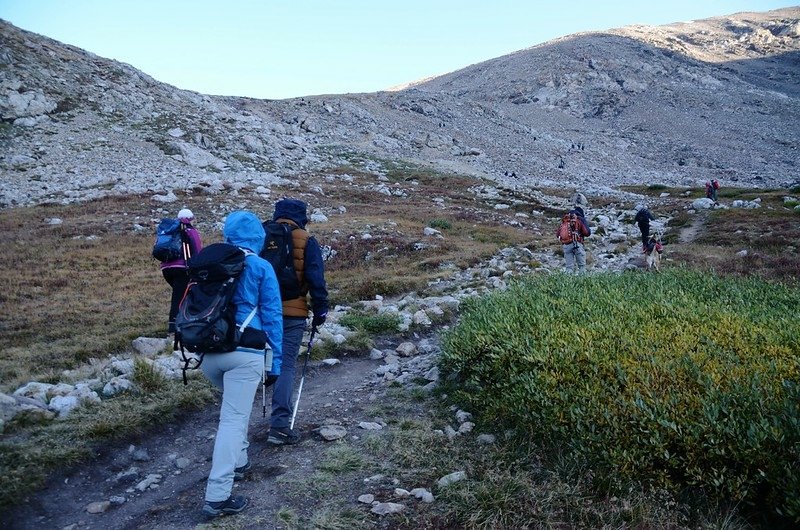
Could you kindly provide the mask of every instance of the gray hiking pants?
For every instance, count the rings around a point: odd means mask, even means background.
[[[563,245],[563,251],[566,262],[566,272],[573,272],[573,271],[577,262],[577,272],[584,272],[586,263],[584,244],[578,243],[577,245],[569,244]]]
[[[272,410],[270,422],[270,427],[281,428],[289,427],[291,419],[293,405],[292,400],[296,371],[296,363],[306,325],[306,319],[284,318],[283,324],[282,359],[281,373],[273,388],[272,401]]]
[[[245,465],[248,461],[247,450],[249,445],[247,435],[254,398],[261,380],[264,363],[263,350],[260,355],[254,350],[239,350],[228,353],[205,355],[201,367],[203,372],[213,384],[223,390],[219,423],[215,441],[211,469],[206,488],[205,501],[216,502],[227,500],[231,494],[234,477],[234,469]]]

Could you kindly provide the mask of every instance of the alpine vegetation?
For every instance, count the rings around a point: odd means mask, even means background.
[[[523,440],[533,440],[550,449],[558,448],[594,472],[600,490],[619,491],[635,482],[678,492],[701,492],[711,500],[742,502],[800,521],[800,473],[797,466],[800,437],[800,368],[798,361],[800,322],[796,317],[800,293],[783,285],[752,279],[731,279],[674,268],[660,275],[604,274],[578,278],[564,275],[537,276],[518,281],[507,290],[470,301],[463,306],[462,321],[444,339],[441,368],[459,383],[452,394],[479,416],[492,418]]]

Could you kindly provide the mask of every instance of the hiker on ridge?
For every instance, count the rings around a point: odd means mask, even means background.
[[[637,204],[635,208],[636,213],[634,221],[639,227],[641,234],[641,239],[643,251],[646,251],[648,246],[650,227],[650,221],[655,220],[655,218],[651,212],[642,204]]]
[[[566,262],[566,272],[573,272],[577,266],[577,273],[584,273],[586,262],[585,257],[584,238],[590,236],[591,232],[585,217],[583,209],[579,206],[576,206],[562,217],[562,222],[556,232],[556,236],[562,244],[563,251]]]
[[[316,240],[305,228],[308,221],[306,202],[294,199],[282,199],[276,202],[272,221],[290,226],[292,243],[293,263],[299,287],[299,296],[283,300],[283,355],[281,372],[273,388],[272,407],[269,436],[267,442],[274,445],[284,445],[297,443],[300,439],[299,433],[290,427],[292,412],[292,397],[294,386],[296,362],[309,314],[308,295],[311,299],[312,323],[312,331],[325,323],[328,311],[328,297],[321,248]]]
[[[243,334],[239,346],[232,352],[205,355],[201,366],[203,372],[214,385],[222,389],[222,401],[210,472],[206,488],[203,512],[209,516],[238,513],[247,506],[248,500],[242,496],[232,496],[233,481],[242,478],[252,468],[247,452],[249,445],[247,434],[253,401],[265,369],[265,338],[272,350],[272,363],[270,368],[270,379],[274,381],[281,370],[283,331],[279,285],[273,269],[268,262],[258,256],[264,244],[265,232],[256,214],[245,211],[236,211],[228,214],[223,231],[225,242],[237,246],[246,252],[245,264],[232,299],[234,305],[237,325],[246,321],[253,309],[258,308]]]
[[[175,321],[181,299],[189,282],[187,263],[188,259],[200,252],[202,245],[200,234],[192,225],[194,216],[191,210],[184,208],[178,212],[177,217],[180,223],[180,236],[183,242],[181,255],[173,260],[162,262],[160,267],[163,276],[172,289],[171,302],[168,320],[168,333],[175,333]]]

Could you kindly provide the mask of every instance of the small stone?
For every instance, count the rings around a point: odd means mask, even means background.
[[[410,491],[410,494],[419,499],[425,503],[431,503],[434,501],[434,497],[431,492],[424,488],[415,488]]]
[[[471,422],[463,422],[459,427],[458,432],[461,434],[465,434],[471,432],[474,428],[475,424]]]
[[[466,472],[462,471],[457,471],[442,477],[437,481],[437,485],[441,488],[446,487],[456,482],[461,481],[467,478]]]
[[[336,425],[325,425],[319,429],[319,433],[322,438],[327,441],[332,441],[340,439],[347,435],[347,431],[344,427]]]
[[[328,358],[330,359],[325,359],[321,361],[322,364],[326,366],[334,366],[341,363],[342,362],[338,359],[334,358]]]
[[[189,459],[184,457],[180,457],[180,458],[175,459],[174,463],[176,468],[180,469],[184,469],[188,467],[190,463]]]
[[[383,428],[384,427],[380,424],[375,422],[359,422],[359,427],[366,430],[382,430]]]
[[[103,513],[108,510],[111,504],[110,501],[97,501],[91,503],[87,505],[85,509],[88,513],[92,514],[96,514]]]
[[[372,507],[371,512],[381,516],[402,512],[405,508],[405,506],[397,503],[386,502],[384,503],[379,503]]]
[[[373,494],[363,494],[358,497],[358,502],[364,503],[365,504],[372,504],[375,498]]]
[[[123,496],[112,496],[108,499],[112,505],[120,505],[125,503],[127,499]]]
[[[491,434],[481,434],[476,438],[477,443],[483,445],[487,445],[494,444],[496,440],[495,436]]]
[[[409,491],[402,488],[395,488],[394,492],[395,496],[399,497],[400,498],[406,498],[411,496],[409,495],[411,495]]]

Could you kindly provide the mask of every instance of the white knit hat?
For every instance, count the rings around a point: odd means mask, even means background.
[[[183,208],[178,212],[178,216],[177,216],[180,221],[189,222],[191,222],[194,218],[192,211],[187,208]]]

